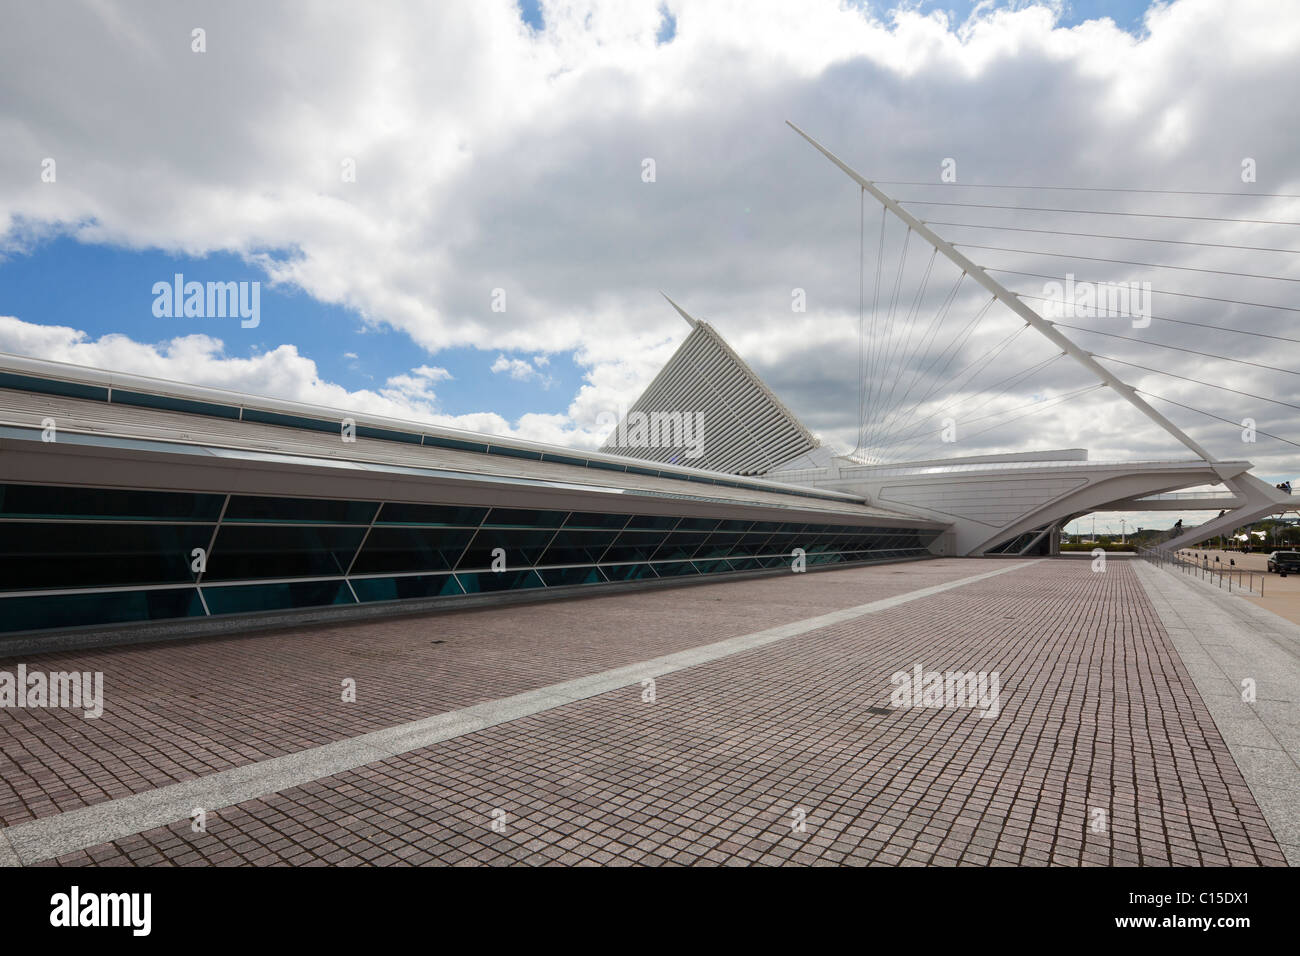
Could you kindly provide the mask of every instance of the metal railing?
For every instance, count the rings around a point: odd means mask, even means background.
[[[1139,557],[1158,566],[1171,568],[1216,584],[1221,589],[1226,588],[1230,594],[1235,589],[1263,597],[1266,574],[1232,567],[1223,567],[1220,561],[1216,568],[1206,556],[1200,561],[1179,552],[1157,547],[1152,548],[1138,547],[1137,552]]]

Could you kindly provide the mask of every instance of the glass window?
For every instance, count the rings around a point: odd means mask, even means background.
[[[483,443],[436,436],[425,435],[422,444],[429,446],[433,446],[484,453],[488,450],[487,445]]]
[[[707,538],[706,534],[678,531],[674,531],[669,534],[653,556],[653,560],[672,560],[692,557]]]
[[[548,453],[544,453],[542,457],[543,461],[553,463],[558,463],[581,467],[586,467],[587,463],[586,459]]]
[[[113,404],[122,404],[233,419],[240,418],[240,407],[227,405],[114,389],[110,398]]]
[[[354,600],[346,582],[340,579],[332,581],[291,582],[219,587],[206,586],[201,590],[212,614],[244,613],[258,611],[332,605],[353,604]]]
[[[755,522],[744,520],[722,520],[715,530],[722,532],[745,532],[750,530]]]
[[[687,517],[681,519],[676,528],[677,531],[711,531],[715,530],[719,523],[719,519],[705,518],[695,518]]]
[[[127,520],[216,521],[225,496],[219,495],[72,487],[7,484],[0,486],[0,516],[8,517],[109,519]]]
[[[376,526],[370,531],[351,571],[356,574],[426,570],[452,570],[474,534],[472,529],[451,529],[411,526]]]
[[[500,548],[505,551],[506,567],[513,568],[537,564],[543,552],[555,533],[549,529],[505,529],[484,527],[478,531],[458,565],[458,569],[486,569],[491,567],[494,549]]]
[[[698,570],[702,574],[708,574],[724,572],[731,570],[731,566],[727,561],[721,560],[713,561],[698,561],[694,562]]]
[[[6,632],[201,616],[205,614],[196,587],[119,591],[84,594],[55,593],[48,595],[0,598],[0,631]]]
[[[593,531],[564,529],[557,533],[538,563],[549,565],[578,564],[595,564],[619,535],[617,531]]]
[[[420,444],[423,437],[419,434],[362,425],[357,425],[355,434],[359,437],[391,441]]]
[[[507,590],[530,589],[544,586],[537,572],[530,569],[523,569],[496,573],[488,571],[467,573],[459,572],[455,575],[467,594],[491,592]]]
[[[641,515],[633,515],[627,525],[627,530],[671,530],[678,524],[679,518],[675,516]]]
[[[744,534],[738,548],[738,552],[749,554],[763,554],[769,552],[768,544],[773,535],[766,532],[751,532]]]
[[[346,571],[367,529],[360,527],[339,527],[232,525],[222,525],[209,560],[204,580],[267,577],[299,577],[341,575]]]
[[[507,526],[541,528],[559,528],[567,516],[568,512],[525,509],[492,508],[484,523],[489,526]]]
[[[376,578],[352,578],[351,582],[359,600],[365,602],[386,601],[459,595],[463,593],[454,575],[422,575]]]
[[[5,372],[0,372],[0,388],[4,388],[102,401],[108,401],[108,390],[104,387],[28,376]]]
[[[605,578],[596,567],[574,567],[572,568],[561,568],[541,569],[537,572],[548,587],[605,583]]]
[[[488,509],[479,507],[419,504],[385,502],[376,520],[376,524],[420,524],[446,526],[477,527],[482,521]]]
[[[64,521],[39,523],[0,522],[0,589],[15,590],[42,588],[70,588],[189,582],[195,579],[190,570],[192,549],[208,547],[212,533],[211,525],[82,524]]]
[[[231,497],[223,520],[230,522],[288,522],[369,524],[379,506],[376,502],[236,495]]]
[[[764,546],[763,551],[773,554],[788,555],[795,547],[802,547],[801,536],[794,534],[777,533],[771,536]]]
[[[654,565],[655,571],[662,577],[668,577],[697,574],[698,572],[694,565],[689,561],[660,562]]]
[[[243,415],[243,421],[262,423],[316,431],[331,432],[342,435],[342,418],[338,421],[327,421],[283,414],[245,407]]]
[[[488,450],[489,454],[511,457],[530,460],[540,461],[542,457],[541,453],[530,450],[498,445],[491,445]]]
[[[663,531],[625,531],[618,536],[617,540],[601,560],[605,562],[624,562],[648,560],[656,553],[666,536]]]
[[[582,528],[622,530],[631,516],[624,514],[612,514],[581,512],[573,512],[564,523],[564,528]]]
[[[658,576],[650,564],[641,563],[637,564],[607,565],[601,568],[611,581],[618,581],[637,580],[649,578],[654,578]]]

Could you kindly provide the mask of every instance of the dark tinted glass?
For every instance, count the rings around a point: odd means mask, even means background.
[[[457,574],[458,580],[467,593],[474,593],[535,588],[544,586],[537,572],[530,570],[519,570],[496,573],[490,572],[466,573],[462,572]]]
[[[715,561],[698,561],[694,562],[700,573],[707,574],[725,572],[731,570],[729,563],[723,560],[717,560]]]
[[[615,543],[603,557],[603,562],[623,562],[648,560],[655,554],[667,535],[661,531],[625,531],[619,535]]]
[[[299,526],[266,527],[255,525],[223,525],[209,559],[204,580],[267,577],[297,577],[341,575],[346,572],[366,529],[361,527],[321,527]]]
[[[709,535],[695,554],[700,557],[727,557],[743,538],[743,534],[733,533],[715,533]]]
[[[535,451],[504,446],[494,445],[489,448],[489,454],[532,460],[540,461],[542,457],[541,453]]]
[[[422,437],[420,434],[373,427],[359,424],[356,428],[356,435],[360,437],[417,444],[421,444]]]
[[[682,518],[676,528],[679,531],[713,531],[719,523],[719,519],[703,518],[689,518]]]
[[[608,565],[601,568],[611,581],[618,581],[635,580],[659,577],[649,564],[642,563],[640,564]]]
[[[671,577],[685,575],[693,575],[699,573],[694,565],[688,561],[656,563],[654,566],[657,573],[662,577]]]
[[[136,584],[181,583],[195,580],[190,570],[192,549],[209,547],[212,525],[154,525],[0,522],[0,589],[11,590],[42,588],[74,588]]]
[[[543,528],[558,528],[567,516],[567,512],[524,509],[513,509],[493,508],[487,516],[485,524],[491,526],[513,526]]]
[[[604,583],[605,579],[597,568],[591,567],[575,567],[573,568],[562,568],[544,569],[537,571],[548,587]]]
[[[235,495],[231,497],[223,521],[335,523],[368,524],[374,516],[378,506],[376,502]]]
[[[102,401],[107,401],[109,391],[105,387],[89,385],[21,375],[0,371],[0,387],[40,393],[58,395]]]
[[[342,433],[342,420],[336,421],[328,421],[308,418],[254,409],[245,408],[243,415],[243,421],[270,424],[317,431]]]
[[[407,526],[377,526],[372,528],[352,569],[353,573],[360,574],[425,570],[452,570],[473,536],[473,530]]]
[[[459,595],[463,593],[454,575],[420,575],[382,578],[352,578],[352,584],[360,602],[384,601]]]
[[[423,444],[427,446],[433,446],[484,453],[487,453],[487,445],[483,443],[445,437],[424,435]]]
[[[383,506],[376,521],[377,524],[421,524],[475,527],[480,524],[487,512],[486,508],[463,506],[446,506],[387,502]]]
[[[606,550],[619,534],[613,531],[566,530],[559,532],[546,550],[539,563],[548,565],[571,564],[593,564],[599,561]]]
[[[523,529],[501,529],[484,527],[477,532],[457,567],[461,569],[473,570],[490,567],[493,559],[492,550],[499,548],[504,550],[507,569],[536,564],[555,533],[548,529],[537,530]]]
[[[6,484],[0,486],[0,516],[9,517],[75,518],[138,520],[215,521],[219,514],[224,496],[220,495]]]
[[[346,604],[355,603],[346,581],[339,581],[295,582],[242,586],[208,587],[203,588],[204,597],[212,614],[240,613],[267,610]]]
[[[653,556],[653,560],[669,560],[689,558],[695,553],[706,540],[706,534],[676,531],[669,534],[659,548],[657,548]]]
[[[719,531],[742,532],[750,530],[755,522],[744,520],[725,520],[720,522],[716,530]]]
[[[569,456],[546,453],[542,456],[544,461],[548,462],[565,464],[582,467],[586,467],[587,463],[586,459],[578,458]]]
[[[111,398],[112,404],[123,404],[234,419],[238,419],[240,415],[240,407],[199,401],[114,389]]]
[[[669,530],[674,528],[680,519],[674,516],[640,515],[634,515],[630,520],[627,526],[627,530]]]
[[[121,591],[93,594],[57,594],[0,599],[0,631],[6,632],[185,617],[203,616],[204,612],[195,587],[167,589]]]
[[[622,530],[627,523],[630,516],[625,514],[610,514],[583,512],[573,512],[565,522],[565,528],[582,528]]]

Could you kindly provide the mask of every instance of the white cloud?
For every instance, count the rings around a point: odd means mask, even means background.
[[[506,436],[518,437],[580,447],[595,447],[602,437],[597,429],[575,426],[575,420],[595,420],[573,406],[566,415],[524,415],[513,423],[490,411],[450,416],[440,411],[434,383],[453,378],[444,368],[421,365],[404,374],[391,376],[377,389],[352,390],[321,378],[315,362],[299,353],[293,345],[285,345],[249,358],[228,356],[222,340],[199,334],[178,337],[155,344],[138,343],[122,335],[106,335],[96,339],[78,329],[29,323],[11,316],[0,316],[0,351],[85,366],[313,404],[347,412],[359,412]]]
[[[543,389],[549,389],[554,381],[552,376],[542,374],[538,368],[525,359],[512,359],[500,354],[490,367],[490,371],[495,374],[506,373],[511,378],[518,381],[537,381]],[[543,360],[539,365],[548,364]]]
[[[1295,62],[1300,52],[1300,15],[1285,0],[1184,0],[1152,8],[1140,39],[1102,19],[1064,30],[1046,6],[982,11],[961,24],[907,10],[881,20],[839,0],[760,4],[749,0],[674,0],[675,39],[656,45],[662,14],[653,2],[544,2],[545,31],[527,31],[512,0],[396,6],[377,16],[364,4],[88,4],[77,18],[37,4],[0,32],[0,253],[16,255],[61,232],[88,242],[198,254],[231,250],[264,267],[268,277],[406,334],[429,354],[464,345],[502,354],[493,371],[544,383],[545,354],[570,350],[587,378],[562,416],[466,416],[497,430],[589,441],[596,414],[631,402],[686,332],[657,289],[713,322],[815,430],[852,445],[857,423],[857,190],[781,124],[790,117],[873,177],[933,181],[944,157],[956,158],[960,182],[1040,182],[1239,191],[1242,157],[1258,160],[1260,191],[1300,193],[1300,143],[1294,135]],[[312,342],[285,343],[249,360],[224,355],[219,340],[193,335],[151,345],[34,326],[43,316],[24,314],[25,328],[7,331],[33,351],[162,370],[192,366],[217,379],[315,394],[339,388],[316,380]],[[1087,444],[1101,457],[1181,455],[1183,449],[1104,393],[989,434],[961,452]],[[1088,255],[1300,276],[1295,257],[935,227],[955,240],[1016,248],[1085,250]],[[1234,388],[1300,402],[1293,378],[1104,338],[1079,339],[1086,348]],[[1126,374],[1153,392],[1295,437],[1278,408],[1129,368]],[[1099,278],[1150,279],[1160,288],[1283,304],[1279,283],[1093,264]],[[1294,346],[1156,322],[1149,338],[1257,360],[1297,367]],[[1158,311],[1183,319],[1287,334],[1290,315],[1168,298]],[[1225,456],[1247,454],[1284,474],[1295,460],[1281,445],[1239,447],[1230,428],[1167,405],[1164,409]],[[431,415],[436,378],[410,371],[372,392],[337,392],[338,401],[391,402]],[[1300,220],[1300,203],[1210,196],[1195,207],[1208,215]],[[967,417],[1021,405],[1046,385],[1086,385],[1083,373],[1059,363]],[[1272,227],[1222,223],[1196,231],[1214,242],[1280,246],[1288,237]],[[1186,238],[1194,224],[1085,218],[1096,232]],[[1180,199],[1048,194],[1111,209],[1187,209]],[[1060,275],[1063,261],[981,251],[979,262]],[[1026,224],[994,212],[926,206],[927,218]],[[974,406],[983,386],[1045,350],[1012,352],[966,392]],[[940,346],[911,357],[899,337],[891,367],[919,371]],[[999,341],[993,326],[974,336],[959,366]],[[188,33],[196,21],[208,30],[208,53],[191,53]],[[1042,280],[999,275],[1020,292],[1040,292]],[[39,181],[41,158],[57,158],[58,183]],[[793,287],[807,290],[808,312],[790,313]],[[508,311],[491,311],[492,289],[507,290]],[[953,313],[976,309],[980,296],[962,294]],[[641,181],[644,158],[656,160],[656,181]],[[273,318],[264,316],[262,333],[278,342]],[[355,161],[355,183],[340,176],[345,160]],[[1044,196],[1011,192],[1008,204]]]

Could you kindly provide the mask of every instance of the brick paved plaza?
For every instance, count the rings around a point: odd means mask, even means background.
[[[78,865],[583,864],[1284,865],[1285,836],[1274,833],[1154,606],[1137,563],[1114,559],[1101,575],[1085,560],[1012,561],[941,559],[234,637],[24,657],[28,669],[104,671],[106,705],[98,721],[68,710],[0,710],[0,823],[24,863]],[[891,708],[891,676],[920,664],[926,669],[997,672],[1001,712],[988,718],[971,708]],[[507,698],[498,715],[434,744],[310,770],[313,754],[335,754],[357,738],[468,708],[480,715]],[[195,833],[188,815],[135,832],[129,821],[140,801],[179,784],[175,805],[188,807],[185,785],[242,770],[241,784],[262,795],[207,812],[206,832]],[[37,858],[50,833],[98,807],[121,837]],[[659,669],[652,700],[634,665],[672,655]],[[800,629],[797,623],[874,602],[880,606]],[[706,647],[776,628],[764,643]],[[293,765],[296,784],[282,788],[270,768]],[[341,702],[343,680],[356,680],[357,702]],[[611,670],[591,691],[563,690]]]

